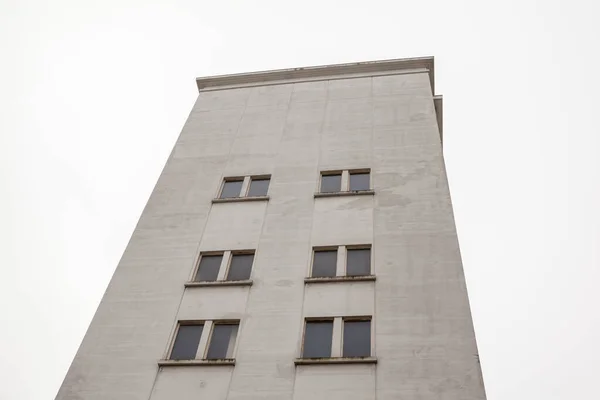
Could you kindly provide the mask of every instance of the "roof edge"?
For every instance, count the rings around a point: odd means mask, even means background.
[[[435,94],[434,81],[434,57],[420,57],[416,58],[409,58],[338,64],[327,65],[253,72],[203,77],[196,78],[196,83],[199,91],[206,89],[213,89],[225,86],[229,88],[244,85],[266,83],[277,81],[322,78],[343,75],[350,75],[389,72],[413,69],[427,69],[429,73],[431,83],[432,93]]]

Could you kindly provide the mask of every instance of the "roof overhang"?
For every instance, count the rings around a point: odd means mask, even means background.
[[[198,90],[203,91],[227,89],[238,87],[281,84],[289,82],[309,81],[331,79],[338,79],[351,76],[355,77],[377,75],[388,75],[398,73],[421,72],[428,72],[430,78],[432,93],[435,94],[434,79],[434,57],[421,57],[419,58],[410,58],[339,64],[298,68],[255,72],[236,74],[202,77],[196,79]]]

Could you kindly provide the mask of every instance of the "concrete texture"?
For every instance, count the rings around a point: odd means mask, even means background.
[[[199,96],[144,211],[56,399],[63,400],[162,400],[166,399],[261,400],[363,399],[392,400],[484,400],[484,391],[442,153],[439,124],[434,105],[432,58],[316,68],[199,79]],[[372,316],[373,364],[294,365],[300,353],[305,317]],[[166,357],[178,319],[183,320],[240,319],[234,365],[159,366],[158,361]],[[374,281],[305,283],[313,246],[347,245],[371,244]],[[201,250],[256,250],[250,286],[185,287]],[[321,170],[370,168],[373,195],[315,198]],[[267,201],[212,203],[225,176],[272,175]],[[334,348],[341,346],[339,333],[334,335]]]

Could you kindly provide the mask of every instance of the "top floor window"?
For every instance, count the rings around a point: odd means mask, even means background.
[[[322,171],[320,175],[319,191],[315,197],[325,197],[349,194],[374,194],[371,188],[370,169],[359,169],[357,170],[344,170]]]
[[[218,195],[218,199],[213,200],[213,202],[232,201],[247,199],[255,199],[257,200],[268,199],[268,191],[270,183],[270,175],[260,175],[256,176],[250,176],[226,177],[223,181]]]

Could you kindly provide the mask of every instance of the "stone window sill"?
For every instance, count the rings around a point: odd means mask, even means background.
[[[375,194],[374,190],[361,190],[359,191],[335,192],[327,192],[323,193],[319,192],[314,194],[314,198],[335,197],[349,196],[368,195],[373,195]]]
[[[298,358],[294,360],[295,365],[305,365],[328,364],[377,364],[377,357],[335,357],[329,358],[325,357],[323,358]]]
[[[227,281],[195,281],[185,282],[184,285],[186,288],[197,287],[203,287],[226,286],[252,286],[253,282],[252,280],[229,280]]]
[[[267,201],[269,200],[269,196],[257,196],[253,197],[243,197],[221,198],[216,198],[212,200],[212,203],[223,203],[238,202],[259,201]]]
[[[341,282],[345,282],[368,281],[376,281],[376,275],[365,275],[363,276],[345,276],[323,277],[308,277],[304,278],[304,283],[322,283]]]
[[[162,367],[177,366],[231,366],[235,365],[235,359],[229,358],[230,359],[199,360],[159,360],[158,365]]]

